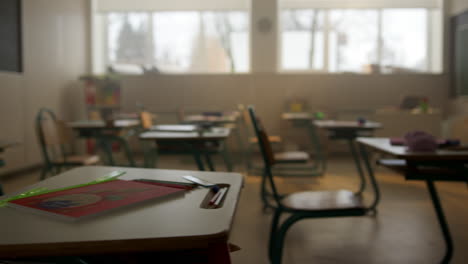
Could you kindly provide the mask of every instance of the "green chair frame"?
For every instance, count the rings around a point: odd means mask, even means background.
[[[314,157],[312,165],[306,165],[302,162],[292,161],[277,161],[277,164],[294,164],[294,166],[275,167],[273,170],[275,175],[282,176],[322,176],[326,170],[326,157],[325,159],[323,148],[319,139],[317,131],[313,126],[308,124],[303,126],[307,128],[311,140],[312,152]],[[245,161],[248,172],[258,173],[262,173],[262,167],[257,167],[252,163],[254,150],[252,144],[250,144],[249,139],[253,136],[251,132],[255,132],[253,127],[249,126],[247,118],[242,118],[244,130],[244,141],[247,142],[247,147],[245,147],[246,158]],[[238,111],[245,111],[243,107]]]
[[[48,146],[47,140],[46,138],[47,136],[43,128],[43,122],[48,121],[53,122],[53,127],[58,137],[58,133],[57,126],[59,121],[53,111],[49,109],[45,108],[41,108],[38,113],[36,117],[36,121],[35,126],[36,132],[41,150],[42,157],[44,162],[40,177],[41,180],[45,179],[48,174],[55,175],[61,172],[62,169],[67,169],[76,166],[83,165],[83,163],[71,160],[69,156],[67,156],[67,150],[66,145],[61,138],[57,138],[57,146]]]
[[[311,210],[294,208],[287,206],[283,202],[287,196],[279,194],[273,175],[272,170],[275,162],[271,146],[268,141],[268,136],[257,118],[253,107],[249,107],[249,112],[256,134],[263,159],[264,167],[264,171],[262,179],[262,192],[267,192],[266,186],[267,182],[271,191],[270,195],[262,194],[262,197],[266,199],[270,196],[273,201],[273,205],[267,201],[266,202],[274,209],[274,213],[271,225],[268,253],[271,263],[280,264],[282,259],[282,253],[286,234],[289,228],[295,223],[302,219],[315,218],[363,216],[371,212],[375,212],[375,208],[371,207],[336,207],[324,206],[324,208],[315,209]],[[375,179],[371,178],[372,184],[376,200],[379,196],[379,189]],[[286,220],[280,224],[280,216],[285,213],[291,214]]]
[[[38,113],[36,117],[36,131],[38,138],[44,163],[40,178],[42,180],[50,173],[53,175],[60,173],[61,169],[67,167],[75,166],[77,164],[68,163],[66,155],[65,156],[66,151],[65,146],[61,145],[59,146],[59,150],[60,154],[57,154],[57,149],[51,149],[50,154],[46,141],[46,136],[44,131],[42,128],[42,122],[46,121],[48,117],[53,123],[57,122],[57,118],[55,114],[52,110],[45,108],[41,108]],[[60,156],[63,162],[54,162],[54,156]]]

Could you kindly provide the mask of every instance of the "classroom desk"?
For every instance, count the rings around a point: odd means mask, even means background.
[[[305,112],[284,112],[286,113],[282,113],[281,118],[288,121],[297,122],[301,122],[308,121],[312,119],[313,119],[313,115],[311,113]]]
[[[196,132],[199,128],[199,126],[195,125],[191,125],[177,124],[175,125],[157,125],[151,126],[150,131],[157,131],[176,132]]]
[[[362,177],[363,173],[362,167],[359,161],[359,158],[354,142],[357,137],[364,136],[371,136],[373,132],[377,129],[382,128],[381,124],[377,122],[366,121],[364,124],[360,124],[356,121],[323,120],[313,120],[312,123],[312,127],[311,131],[312,137],[315,137],[315,141],[319,141],[318,136],[317,129],[324,130],[328,132],[328,138],[332,140],[344,140],[348,142],[348,145],[357,169],[360,176]],[[359,193],[364,190],[364,186],[361,185]]]
[[[439,198],[439,197],[433,181],[468,181],[467,170],[464,165],[468,163],[468,151],[458,151],[438,150],[434,152],[419,153],[413,152],[408,152],[406,147],[402,146],[391,146],[389,138],[358,138],[357,141],[360,147],[362,159],[367,169],[367,172],[372,178],[374,174],[366,150],[369,149],[373,151],[390,155],[397,159],[404,160],[406,165],[405,176],[406,180],[411,180],[415,179],[424,180],[430,195],[436,214],[446,245],[446,252],[441,263],[449,263],[453,253],[453,243],[449,229]],[[443,169],[438,172],[426,173],[421,169],[425,167],[454,170],[459,173],[449,176]]]
[[[149,202],[100,215],[93,218],[74,221],[65,221],[8,207],[0,207],[0,217],[3,226],[0,230],[0,259],[23,258],[35,258],[51,256],[73,256],[130,254],[175,251],[198,250],[211,253],[209,257],[216,257],[220,259],[210,259],[209,263],[230,263],[228,241],[244,178],[238,173],[222,173],[151,169],[108,167],[93,166],[76,168],[23,189],[22,192],[38,187],[57,188],[88,182],[118,169],[128,172],[119,178],[123,180],[142,179],[151,179],[187,182],[181,176],[190,175],[219,184],[222,183],[230,186],[221,208],[213,209],[205,209],[200,207],[210,190],[205,188],[197,188],[188,192],[181,197],[159,201]]]
[[[230,135],[232,129],[220,127],[215,127],[206,131],[194,132],[181,132],[159,131],[148,131],[143,133],[139,136],[141,140],[147,140],[156,141],[156,144],[160,145],[169,146],[183,147],[185,152],[192,153],[193,156],[199,169],[203,171],[205,168],[200,155],[203,154],[208,165],[211,171],[215,171],[214,166],[211,160],[209,151],[204,150],[206,143],[212,143],[215,145],[219,145],[228,170],[232,172],[232,164],[226,148],[225,142]],[[153,162],[145,162],[147,166]]]
[[[196,124],[205,123],[210,123],[214,125],[219,125],[224,124],[235,123],[238,121],[239,117],[240,114],[236,111],[232,112],[221,113],[223,114],[218,116],[216,115],[202,115],[204,114],[190,115],[184,117],[183,122],[186,123]]]
[[[124,119],[122,120],[114,120],[111,126],[106,125],[106,122],[99,120],[82,120],[68,123],[68,125],[79,133],[80,137],[95,139],[98,147],[103,151],[106,156],[109,165],[113,166],[115,163],[112,153],[112,142],[118,142],[124,149],[130,166],[135,167],[136,165],[127,143],[125,139],[118,135],[119,131],[138,128],[140,125],[140,121],[132,119]]]

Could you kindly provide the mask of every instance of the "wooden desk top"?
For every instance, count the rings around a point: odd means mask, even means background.
[[[151,131],[157,131],[176,132],[194,132],[198,130],[198,126],[194,125],[155,125],[150,128]]]
[[[328,120],[315,120],[317,121],[313,121],[313,123],[316,127],[326,129],[346,129],[365,130],[369,130],[381,128],[382,126],[381,124],[377,122],[367,121],[363,124],[362,125],[360,124],[356,121],[350,121]]]
[[[389,138],[373,138],[361,137],[357,138],[357,142],[366,146],[376,151],[384,153],[389,154],[399,159],[411,160],[420,161],[451,161],[458,160],[456,161],[464,160],[468,161],[468,151],[439,150],[435,152],[411,152],[407,150],[407,147],[403,146],[391,146]]]
[[[284,113],[281,115],[282,119],[287,120],[292,120],[290,121],[299,120],[311,120],[313,119],[313,115],[311,113],[305,112],[286,112],[288,113]]]
[[[95,129],[106,128],[106,124],[104,121],[100,120],[81,120],[77,121],[68,123],[71,128],[76,129]],[[139,120],[131,119],[122,119],[120,120],[114,120],[114,124],[113,124],[115,128],[126,128],[135,127],[140,125],[140,121]]]
[[[116,170],[123,170],[128,172],[119,179],[128,180],[140,178],[187,182],[180,176],[191,175],[211,182],[229,184],[230,186],[222,207],[218,209],[204,209],[199,207],[209,190],[205,188],[197,188],[184,194],[184,196],[162,201],[155,201],[124,208],[89,219],[85,219],[74,222],[63,221],[49,216],[44,216],[7,207],[0,208],[0,217],[2,225],[0,229],[0,258],[39,256],[97,254],[123,252],[134,252],[191,249],[205,247],[208,242],[227,242],[243,182],[243,176],[235,173],[188,171],[93,166],[77,168],[25,188],[21,192],[38,187],[58,188],[88,182]]]
[[[204,131],[201,136],[198,132],[178,132],[156,131],[148,131],[140,134],[140,139],[149,140],[221,140],[225,139],[229,136],[231,131],[229,128],[215,127],[208,131]]]

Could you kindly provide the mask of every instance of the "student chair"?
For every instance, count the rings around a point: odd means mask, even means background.
[[[257,118],[253,107],[249,107],[249,112],[259,144],[264,164],[264,173],[262,178],[262,182],[268,183],[271,193],[272,206],[274,209],[274,213],[271,226],[269,245],[269,256],[270,260],[273,264],[277,264],[281,263],[283,246],[286,233],[293,224],[300,220],[310,218],[340,217],[357,216],[363,216],[367,214],[369,209],[364,206],[361,197],[348,190],[326,191],[314,191],[298,192],[285,195],[280,195],[272,173],[272,168],[277,162],[274,155],[266,132]],[[281,215],[286,213],[290,215],[281,225],[279,222]],[[376,182],[373,182],[374,191],[378,191]],[[261,190],[266,191],[266,188]]]
[[[72,132],[63,121],[57,119],[53,111],[49,109],[43,108],[39,110],[36,119],[36,131],[44,162],[44,166],[41,173],[40,179],[43,180],[50,173],[53,175],[60,173],[61,169],[77,166],[92,165],[98,164],[100,160],[97,155],[74,155],[71,150],[72,140]]]

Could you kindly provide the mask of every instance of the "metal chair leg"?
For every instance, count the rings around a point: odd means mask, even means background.
[[[272,251],[272,258],[271,262],[274,264],[281,264],[282,260],[283,247],[286,234],[288,230],[294,223],[303,218],[301,215],[292,215],[280,226],[275,235],[275,243],[273,244]]]
[[[360,150],[361,156],[370,179],[373,188],[374,194],[374,200],[369,208],[369,210],[374,212],[375,213],[376,213],[376,209],[378,204],[380,200],[380,190],[373,171],[365,146],[361,145],[360,146]]]
[[[41,171],[40,180],[44,180],[46,178],[48,170],[49,170],[47,165],[43,167]]]
[[[273,253],[275,242],[275,237],[278,226],[279,220],[281,215],[281,211],[279,210],[275,210],[272,220],[270,232],[269,246],[268,251],[269,260],[272,261],[273,261]]]
[[[361,195],[365,189],[366,185],[366,180],[364,174],[363,169],[361,165],[359,157],[355,147],[353,139],[349,139],[347,140],[351,151],[353,159],[357,169],[360,179],[360,185],[359,190],[354,194],[358,195]]]

